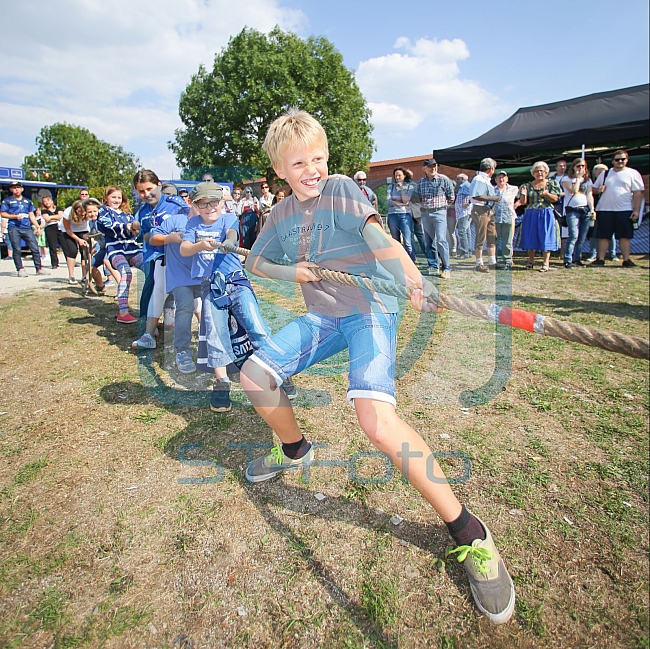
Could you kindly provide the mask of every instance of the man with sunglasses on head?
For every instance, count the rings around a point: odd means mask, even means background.
[[[378,204],[376,195],[367,185],[367,177],[365,172],[360,170],[356,172],[353,178],[361,190],[363,194],[370,204],[376,209]]]
[[[644,190],[643,179],[638,171],[627,167],[628,155],[625,150],[617,150],[613,156],[613,167],[609,170],[600,174],[594,184],[594,190],[600,190],[601,196],[597,206],[596,233],[598,240],[598,258],[590,265],[595,266],[605,266],[605,255],[607,250],[608,242],[613,234],[618,239],[623,259],[622,267],[629,268],[637,265],[629,258],[630,252],[630,241],[634,235],[634,228],[639,219]]]

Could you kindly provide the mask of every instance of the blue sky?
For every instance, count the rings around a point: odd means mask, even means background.
[[[0,76],[0,165],[18,165],[35,148],[34,139],[41,126],[59,121],[83,125],[111,143],[120,144],[140,157],[142,163],[167,177],[178,173],[166,143],[180,125],[177,110],[179,95],[201,62],[210,67],[215,52],[245,25],[267,31],[277,24],[302,36],[323,35],[333,42],[353,71],[373,111],[377,149],[375,160],[422,154],[472,139],[508,117],[518,108],[648,82],[648,1],[569,3],[553,0],[542,3],[504,1],[490,4],[473,0],[460,4],[416,0],[409,3],[281,0],[237,0],[237,12],[228,0],[160,0],[154,5],[126,0],[59,0],[55,3],[25,0],[4,8],[5,29],[0,47],[4,62]]]

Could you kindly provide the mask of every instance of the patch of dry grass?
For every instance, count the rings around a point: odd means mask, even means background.
[[[183,377],[171,369],[170,337],[141,361],[128,350],[136,330],[115,324],[111,299],[84,299],[66,289],[5,300],[1,305],[0,434],[0,645],[10,647],[190,647],[315,647],[645,647],[648,632],[648,363],[492,326],[449,313],[421,318],[407,310],[400,329],[398,411],[438,451],[464,453],[471,462],[471,479],[455,487],[460,498],[488,521],[517,586],[518,606],[511,624],[494,628],[476,613],[462,567],[443,559],[449,536],[434,512],[399,475],[377,484],[353,482],[348,465],[321,467],[252,487],[242,479],[246,443],[270,444],[274,438],[235,385],[233,412],[218,416],[206,409],[209,383],[204,376]],[[562,318],[648,337],[648,270],[646,261],[632,271],[609,269],[539,274],[520,271],[496,282],[459,263],[446,290],[468,297],[514,296],[514,305]],[[331,363],[295,379],[301,391],[296,414],[308,437],[326,445],[316,457],[339,461],[372,450],[345,401],[346,381]],[[265,285],[257,291],[275,328],[302,306],[292,290]],[[367,457],[356,464],[359,477],[384,477],[384,461]],[[450,476],[463,475],[463,458],[443,459]],[[394,513],[405,519],[398,527],[388,521]]]

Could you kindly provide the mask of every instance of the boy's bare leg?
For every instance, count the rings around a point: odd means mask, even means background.
[[[433,476],[427,476],[426,466],[428,458],[432,455],[432,451],[418,433],[399,417],[390,403],[369,399],[355,398],[354,403],[360,425],[372,443],[382,452],[387,454],[409,481],[435,509],[445,522],[455,521],[460,515],[462,508],[448,483],[437,461],[433,460]],[[404,453],[405,449],[409,455],[404,466]],[[435,477],[435,482],[430,478]]]
[[[216,367],[218,368],[214,368],[215,376],[217,380],[218,381],[228,379],[226,367]]]
[[[290,444],[300,441],[303,437],[295,418],[291,404],[284,391],[276,386],[275,379],[254,361],[249,360],[243,365],[240,375],[241,384],[256,411],[275,432],[283,444]]]

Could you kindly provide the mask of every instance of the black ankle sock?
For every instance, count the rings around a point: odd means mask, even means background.
[[[449,532],[457,545],[471,545],[473,541],[477,539],[483,540],[487,537],[485,531],[479,520],[463,505],[460,516],[455,520],[446,524]]]
[[[301,440],[297,442],[288,444],[282,444],[282,448],[284,455],[291,459],[299,459],[303,457],[308,452],[312,445],[303,436]]]

